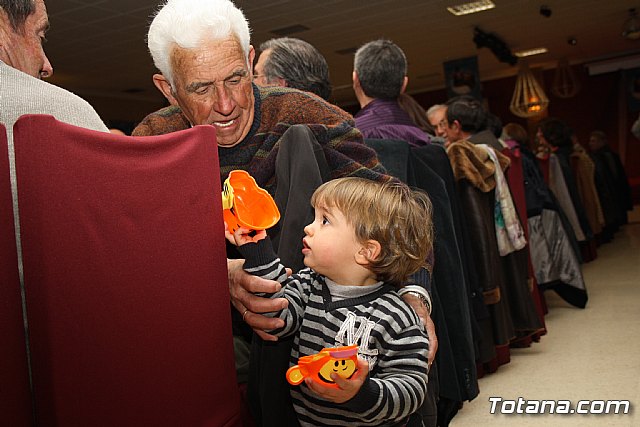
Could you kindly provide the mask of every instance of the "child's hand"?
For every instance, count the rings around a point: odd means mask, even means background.
[[[332,379],[339,388],[325,387],[317,383],[310,378],[305,378],[305,384],[315,393],[320,397],[335,403],[343,403],[353,398],[359,391],[367,377],[369,372],[369,367],[368,362],[358,356],[358,361],[357,370],[353,376],[349,379],[343,378],[335,373],[330,374]]]
[[[251,235],[254,231],[246,228],[239,227],[233,234],[228,230],[228,226],[225,221],[225,237],[233,244],[237,246],[241,246],[245,244],[245,243],[256,242],[265,238],[266,236],[266,231],[264,230],[255,231],[255,234]]]

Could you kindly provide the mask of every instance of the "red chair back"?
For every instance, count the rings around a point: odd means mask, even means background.
[[[211,126],[200,126],[181,132],[155,137],[128,137],[82,129],[56,121],[52,116],[23,116],[14,127],[24,268],[31,345],[33,380],[37,418],[42,425],[89,426],[211,426],[239,425],[240,407],[233,353],[220,180],[215,131]]]

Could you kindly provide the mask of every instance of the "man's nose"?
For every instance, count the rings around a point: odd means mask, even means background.
[[[41,79],[45,79],[51,77],[53,74],[53,68],[47,56],[45,55],[44,57],[44,61],[42,69],[41,69],[39,74]]]
[[[222,85],[222,86],[216,88],[216,92],[217,98],[215,103],[217,112],[223,115],[227,115],[232,113],[235,107],[235,102],[229,90],[226,86]]]

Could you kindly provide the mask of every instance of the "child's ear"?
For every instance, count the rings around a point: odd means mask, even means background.
[[[364,242],[356,255],[356,262],[361,265],[366,265],[377,258],[380,254],[381,250],[381,246],[379,242],[375,240],[371,239]]]

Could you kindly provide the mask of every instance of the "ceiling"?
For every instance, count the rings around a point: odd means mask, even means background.
[[[333,101],[344,106],[356,102],[350,85],[354,49],[371,40],[384,37],[394,41],[405,51],[409,64],[409,93],[444,88],[443,62],[455,59],[477,55],[480,77],[483,81],[515,75],[518,68],[499,61],[488,48],[477,48],[473,41],[474,26],[498,36],[514,51],[543,46],[550,52],[527,59],[531,66],[553,67],[561,57],[566,57],[574,64],[640,54],[640,40],[630,41],[621,36],[622,28],[631,7],[640,10],[640,0],[494,0],[496,9],[459,17],[451,15],[445,8],[464,2],[460,0],[236,0],[236,4],[245,12],[252,30],[252,42],[255,46],[276,35],[277,30],[299,24],[309,29],[289,35],[312,43],[327,58],[334,88]],[[45,0],[51,23],[46,50],[55,70],[54,75],[49,81],[75,92],[91,101],[92,97],[102,97],[129,102],[162,102],[163,98],[153,85],[151,77],[155,70],[146,48],[145,38],[151,14],[161,2],[157,0]],[[543,4],[551,10],[551,17],[544,17],[539,10]],[[578,42],[573,46],[566,41],[572,37]]]

